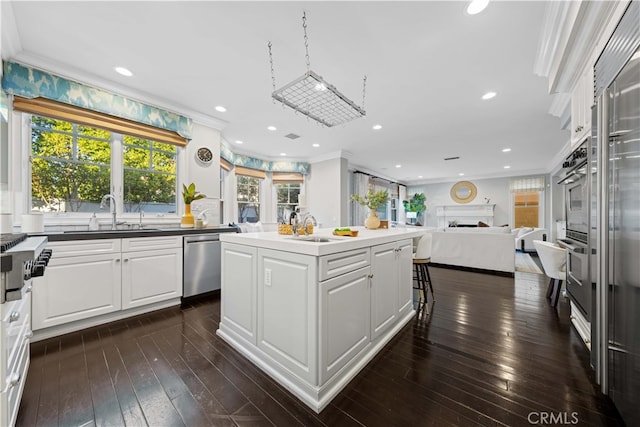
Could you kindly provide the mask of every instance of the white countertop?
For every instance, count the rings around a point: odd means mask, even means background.
[[[357,237],[336,236],[332,235],[333,229],[316,229],[310,237],[323,237],[331,240],[327,242],[313,242],[301,241],[305,236],[296,237],[289,235],[281,235],[276,232],[237,233],[226,233],[220,235],[220,241],[262,248],[272,249],[309,255],[318,256],[326,255],[371,246],[417,237],[427,230],[412,228],[398,228],[369,230],[363,227],[349,227],[359,232]]]

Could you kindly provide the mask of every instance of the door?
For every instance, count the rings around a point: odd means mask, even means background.
[[[398,315],[397,310],[398,305],[397,276],[397,264],[396,243],[389,243],[372,247],[371,252],[371,337],[372,341],[385,332],[391,325],[395,324]]]
[[[398,313],[401,317],[405,314],[413,309],[413,249],[412,240],[407,240],[398,242],[397,261],[398,299]]]
[[[60,258],[52,257],[44,275],[33,279],[32,304],[32,329],[36,330],[114,312],[121,309],[121,254],[117,253]]]
[[[366,267],[333,278],[320,283],[320,308],[319,319],[321,319],[320,330],[320,381],[318,385],[322,385],[366,347],[370,341],[370,268]]]
[[[638,50],[609,88],[609,164],[608,185],[609,195],[608,232],[609,306],[608,343],[609,393],[627,425],[640,425],[640,411],[636,408],[640,398],[640,262],[640,167],[640,80],[640,50]]]
[[[136,307],[180,297],[182,293],[182,247],[172,249],[165,249],[134,252],[123,252],[122,257],[122,308],[126,309]]]

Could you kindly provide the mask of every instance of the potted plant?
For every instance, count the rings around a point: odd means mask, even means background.
[[[369,208],[369,216],[365,221],[365,227],[369,229],[377,229],[381,224],[376,212],[378,208],[386,204],[390,198],[387,190],[382,190],[374,191],[371,187],[364,197],[357,195],[352,195],[352,200],[360,204]]]
[[[192,182],[189,186],[183,185],[182,195],[185,205],[185,212],[181,220],[181,228],[194,228],[194,218],[191,212],[191,203],[196,200],[202,199],[207,196],[198,192],[195,187],[195,183]]]
[[[419,217],[426,209],[425,200],[426,202],[426,196],[422,193],[416,193],[408,200],[404,200],[403,203],[404,209],[406,213],[412,212],[416,214],[415,218]]]

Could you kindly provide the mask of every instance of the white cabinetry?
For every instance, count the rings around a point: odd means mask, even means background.
[[[372,276],[371,289],[371,338],[375,339],[396,323],[397,319],[412,310],[412,241],[407,239],[402,241],[375,246],[371,248],[371,272]],[[396,286],[389,286],[390,283],[397,284]]]
[[[144,238],[79,240],[49,243],[48,247],[54,251],[44,276],[33,279],[33,330],[41,330],[116,313],[127,309],[138,308],[180,297],[182,292],[182,236]],[[85,323],[77,323],[72,327],[65,329],[61,333],[89,326]],[[115,319],[103,317],[102,321],[90,324],[102,323]]]
[[[320,283],[320,336],[320,368],[320,384],[323,384],[368,346],[371,339],[370,330],[371,323],[370,268],[364,267]]]
[[[258,347],[297,376],[313,383],[317,383],[317,329],[315,324],[317,300],[317,270],[315,257],[267,249],[259,249],[258,257]]]
[[[257,311],[257,248],[227,243],[222,246],[221,299],[221,321],[238,336],[245,340],[253,345],[257,345],[256,335],[257,327],[256,315]]]
[[[142,306],[169,299],[180,297],[182,293],[182,236],[169,236],[165,237],[137,238],[123,240],[122,257],[122,308],[125,309]]]
[[[33,300],[32,305],[33,331],[121,310],[121,239],[106,239],[104,240],[93,240],[49,243],[48,247],[54,251],[44,276],[33,279]]]
[[[404,236],[388,243],[383,243],[318,255],[254,246],[249,242],[245,245],[222,241],[222,302],[219,335],[315,410],[320,411],[412,317],[412,239]],[[359,241],[345,240],[345,244]]]
[[[579,79],[572,93],[571,104],[571,142],[572,148],[577,147],[582,140],[591,133],[591,108],[594,102],[594,79],[593,68],[589,67],[583,75]]]

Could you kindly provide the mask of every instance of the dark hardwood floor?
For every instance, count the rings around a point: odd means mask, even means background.
[[[579,425],[623,425],[610,399],[600,394],[589,365],[588,354],[576,332],[570,327],[568,301],[561,298],[556,312],[544,298],[547,280],[543,275],[519,273],[513,278],[446,269],[430,268],[436,299],[429,316],[416,316],[346,388],[324,411],[317,415],[237,353],[215,335],[221,313],[218,297],[97,327],[31,344],[32,360],[16,425],[105,426],[270,426],[407,426],[544,425],[546,420],[578,421]]]

